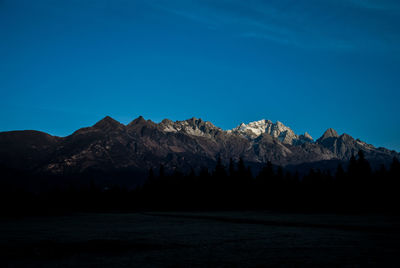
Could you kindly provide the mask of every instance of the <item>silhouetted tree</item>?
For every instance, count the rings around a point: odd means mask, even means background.
[[[149,182],[149,183],[153,182],[155,178],[154,173],[154,171],[152,167],[149,169],[149,170],[147,182]]]
[[[214,174],[215,177],[220,179],[221,180],[225,178],[227,176],[225,167],[222,163],[221,157],[218,157],[217,162],[215,169]]]
[[[343,168],[341,163],[339,163],[336,170],[335,177],[336,181],[339,183],[343,183],[345,178],[345,172]]]
[[[164,178],[165,176],[165,169],[163,164],[161,164],[159,170],[159,178]]]
[[[394,157],[390,166],[390,170],[391,176],[396,177],[394,178],[400,179],[399,176],[400,178],[400,164],[399,160],[395,157]]]
[[[229,165],[229,175],[231,178],[235,176],[235,163],[232,158],[230,158]]]
[[[200,178],[207,179],[209,176],[209,172],[207,167],[202,167],[199,174]]]
[[[361,149],[358,153],[357,166],[358,164],[358,171],[363,178],[364,176],[364,179],[368,179],[371,175],[371,168],[369,163],[365,158],[364,153]]]
[[[357,171],[357,161],[354,155],[352,155],[349,161],[348,168],[348,173],[351,177],[352,176],[356,175]]]
[[[272,165],[271,161],[267,161],[266,165],[263,167],[259,174],[259,178],[264,181],[267,181],[272,179],[274,175],[273,165]]]
[[[245,178],[246,174],[246,168],[243,160],[240,156],[238,164],[237,173],[240,178],[241,179],[243,180]]]

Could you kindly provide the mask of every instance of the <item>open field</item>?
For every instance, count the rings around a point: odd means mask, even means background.
[[[76,214],[64,216],[22,218],[18,219],[0,219],[0,267],[152,267],[156,266],[171,267],[202,267],[206,266],[233,267],[280,266],[334,267],[341,266],[350,267],[371,266],[400,267],[400,217],[379,215],[290,214],[263,212],[149,212],[125,214]]]

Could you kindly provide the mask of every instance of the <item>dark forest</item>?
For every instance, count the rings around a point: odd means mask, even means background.
[[[71,183],[69,187],[59,188],[38,192],[12,188],[8,188],[6,184],[1,185],[1,202],[4,214],[57,214],[69,212],[120,212],[156,210],[273,210],[299,212],[398,212],[397,205],[400,198],[398,194],[400,183],[400,163],[395,157],[389,167],[382,166],[379,170],[373,171],[369,163],[364,157],[364,153],[360,151],[357,156],[353,156],[347,164],[343,165],[339,164],[335,173],[331,174],[326,171],[311,169],[307,175],[301,176],[297,172],[292,173],[279,166],[275,166],[268,161],[258,174],[252,174],[251,167],[247,167],[241,158],[237,163],[231,159],[227,166],[223,165],[219,158],[214,169],[210,171],[205,167],[197,174],[192,170],[188,175],[176,170],[168,175],[162,165],[156,170],[151,169],[144,184],[132,190],[127,189],[119,185],[114,185],[107,187],[97,185],[95,177],[90,179],[87,185],[75,185]],[[24,175],[18,174],[7,174],[3,171],[3,176],[10,177]]]

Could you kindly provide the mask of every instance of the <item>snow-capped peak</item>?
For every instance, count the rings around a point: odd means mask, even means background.
[[[235,130],[238,132],[247,133],[251,135],[258,136],[266,132],[266,129],[272,124],[273,124],[270,120],[266,120],[264,119],[262,120],[256,121],[248,123],[249,124],[242,123],[237,127],[234,129],[232,129],[232,132],[235,132]]]
[[[273,137],[278,138],[282,142],[288,144],[303,143],[307,141],[312,141],[312,137],[307,133],[303,135],[296,135],[289,127],[285,126],[282,122],[278,121],[274,123],[270,120],[262,119],[262,120],[251,122],[247,124],[242,123],[237,127],[233,129],[228,131],[230,133],[234,133],[239,134],[248,138],[253,139],[265,133],[270,135]]]

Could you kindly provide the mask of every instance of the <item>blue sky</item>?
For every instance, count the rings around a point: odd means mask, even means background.
[[[298,133],[308,132],[316,139],[329,127],[378,146],[382,146],[400,151],[400,122],[399,111],[400,89],[400,1],[374,0],[241,1],[237,0],[182,1],[74,0],[0,0],[0,131],[20,129],[35,129],[64,137],[80,127],[91,125],[108,114],[125,124],[140,115],[157,122],[163,119],[182,120],[192,117],[201,117],[224,129],[232,128],[240,123],[264,119],[279,120]]]

